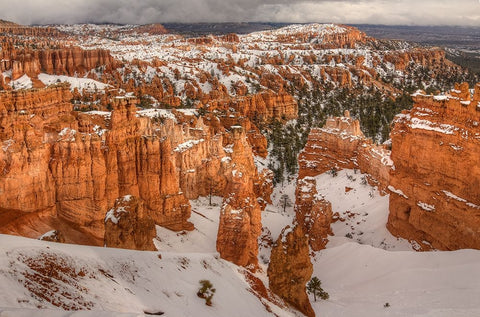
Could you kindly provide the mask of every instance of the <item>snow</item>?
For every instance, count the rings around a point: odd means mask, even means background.
[[[452,125],[444,124],[437,124],[427,120],[423,120],[416,118],[411,118],[409,126],[414,129],[420,129],[433,131],[449,135],[451,135],[456,134],[453,132],[458,130],[458,128]]]
[[[33,84],[31,79],[28,75],[24,74],[23,76],[15,80],[10,82],[8,85],[16,90],[25,89],[29,89],[33,87]]]
[[[105,111],[92,110],[92,111],[85,112],[85,114],[94,115],[105,116],[103,117],[110,118],[111,116],[111,112]]]
[[[464,203],[468,206],[473,208],[480,209],[480,206],[477,205],[473,203],[469,202],[465,199],[458,196],[448,191],[444,190],[441,191],[448,197]]]
[[[45,233],[37,239],[42,240],[46,238],[54,237],[56,233],[56,230],[51,230]]]
[[[348,243],[320,251],[315,257],[313,275],[321,279],[323,289],[329,293],[331,299],[324,301],[311,302],[317,316],[355,316],[359,317],[392,316],[424,316],[439,317],[462,316],[480,316],[480,307],[477,302],[480,295],[480,276],[477,272],[480,261],[480,252],[476,250],[464,250],[449,252],[415,252],[407,251],[393,252],[355,243]],[[385,308],[384,303],[389,303],[391,307]]]
[[[50,85],[55,84],[61,82],[66,82],[70,84],[70,89],[72,90],[76,88],[80,91],[84,89],[91,91],[100,90],[104,90],[110,86],[110,85],[88,78],[66,76],[62,75],[51,75],[43,73],[38,75],[38,79],[46,85]]]
[[[7,235],[0,235],[0,286],[0,315],[5,316],[120,316],[143,316],[143,311],[164,312],[166,316],[196,316],[200,317],[215,316],[272,316],[254,294],[249,291],[249,286],[243,276],[243,269],[219,258],[216,253],[147,252],[52,243]],[[58,288],[58,299],[64,302],[70,302],[68,295],[64,297],[60,294],[73,294],[93,304],[92,310],[75,313],[62,311],[48,302],[32,297],[22,283],[25,274],[36,274],[33,270],[25,264],[24,259],[33,259],[37,268],[44,260],[52,257],[64,265],[61,269],[70,268],[75,272],[85,272],[84,276],[75,274],[73,278],[64,275],[65,283],[52,278],[49,281]],[[206,306],[204,300],[195,296],[201,279],[210,280],[216,289],[212,307]],[[290,312],[277,309],[282,317],[294,316]],[[38,305],[49,310],[31,311]],[[43,288],[34,282],[33,286],[42,292]],[[47,264],[46,270],[51,269]]]
[[[11,146],[16,142],[12,139],[8,139],[4,141],[3,140],[2,150],[5,152],[7,152],[10,147]]]
[[[60,131],[58,135],[60,139],[64,141],[73,142],[75,141],[75,137],[77,133],[77,131],[68,127],[65,127]]]
[[[430,204],[428,204],[424,202],[419,201],[418,203],[417,201],[417,206],[418,206],[424,210],[430,212],[434,211],[435,210],[435,206]]]
[[[397,189],[391,185],[389,185],[388,188],[390,191],[394,193],[404,197],[405,199],[409,199],[408,198],[400,189]]]
[[[118,224],[118,222],[121,216],[121,214],[126,212],[127,211],[123,208],[125,207],[120,207],[116,209],[114,208],[110,209],[106,214],[105,219],[105,223],[109,221],[110,221],[115,224]]]
[[[180,144],[172,151],[176,152],[184,152],[205,141],[204,139],[201,139],[197,140],[190,140]]]
[[[403,250],[413,250],[412,245],[406,240],[397,238],[390,234],[386,227],[389,209],[389,195],[381,196],[378,192],[377,188],[369,185],[364,179],[368,175],[350,170],[340,170],[335,177],[327,173],[315,177],[317,182],[317,192],[325,197],[326,200],[331,202],[333,213],[338,212],[345,221],[337,221],[331,225],[335,236],[329,237],[328,246],[333,247],[353,240],[361,244],[366,244],[379,248],[396,251]],[[345,192],[346,187],[352,188],[352,190]]]
[[[168,109],[143,109],[145,110],[141,110],[137,111],[137,116],[143,117],[156,118],[163,118],[173,120],[176,122],[176,118],[172,111]]]
[[[440,101],[447,100],[448,98],[448,96],[442,95],[438,95],[433,97],[434,99],[435,100]]]

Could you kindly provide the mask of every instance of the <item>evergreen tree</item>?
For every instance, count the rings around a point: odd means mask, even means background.
[[[288,195],[287,194],[283,194],[280,199],[282,205],[283,211],[284,214],[285,212],[287,207],[291,207],[293,206],[291,201]]]
[[[314,295],[314,299],[315,303],[316,301],[317,296],[324,300],[330,299],[329,298],[329,294],[321,288],[321,282],[315,275],[307,284],[307,292]]]
[[[201,286],[197,293],[197,296],[206,300],[206,305],[211,306],[212,306],[212,300],[213,296],[216,291],[212,284],[209,280],[201,280],[200,283]]]

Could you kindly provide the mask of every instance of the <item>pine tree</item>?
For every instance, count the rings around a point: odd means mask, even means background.
[[[314,295],[314,299],[315,303],[316,301],[317,296],[324,300],[330,299],[329,298],[329,294],[321,288],[321,281],[315,276],[308,282],[307,287],[307,292]]]
[[[292,207],[292,203],[288,195],[287,194],[283,194],[280,199],[282,204],[283,212],[284,214],[285,212],[287,207]]]
[[[201,286],[197,293],[197,296],[206,300],[205,301],[206,305],[211,306],[212,306],[212,300],[213,296],[216,291],[212,284],[209,280],[201,280],[200,282]]]

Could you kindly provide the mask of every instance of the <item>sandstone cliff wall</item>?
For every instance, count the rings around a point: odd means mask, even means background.
[[[344,117],[332,118],[328,119],[324,127],[320,129],[316,128],[312,129],[310,133],[304,149],[299,156],[299,179],[309,176],[316,176],[333,169],[341,169],[345,168],[352,169],[356,168],[361,170],[361,172],[369,174],[369,181],[378,186],[381,191],[385,190],[389,184],[389,172],[392,167],[393,163],[390,158],[390,152],[382,146],[375,145],[363,135],[360,129],[359,121],[351,118],[347,111]]]
[[[241,265],[256,265],[257,241],[261,229],[260,213],[271,192],[271,180],[268,173],[259,174],[254,164],[252,150],[244,129],[240,126],[230,126],[227,130],[219,121],[204,123],[204,119],[174,111],[158,110],[137,113],[136,100],[129,98],[115,98],[113,112],[80,113],[72,111],[72,105],[67,102],[71,95],[66,86],[17,92],[1,92],[0,97],[0,120],[3,124],[0,134],[2,143],[0,154],[0,210],[3,214],[2,232],[37,237],[43,232],[61,227],[68,242],[79,243],[102,244],[105,233],[105,213],[113,207],[117,198],[127,195],[138,197],[144,211],[157,224],[173,230],[192,230],[193,226],[188,220],[191,210],[189,199],[212,194],[225,197],[217,248],[223,257]],[[132,246],[136,243],[115,241],[113,245]],[[244,241],[231,248],[231,240]]]
[[[35,49],[25,48],[21,49],[15,48],[7,43],[4,43],[1,51],[2,61],[0,64],[0,71],[3,72],[8,70],[12,70],[11,79],[15,80],[26,74],[30,77],[36,78],[38,74],[42,72],[50,74],[75,76],[74,75],[81,76],[92,69],[102,66],[107,70],[113,70],[119,63],[110,55],[109,51],[100,49],[90,50],[85,50],[78,47],[61,47],[57,49]]]
[[[390,202],[390,213],[387,227],[393,234],[417,241],[423,249],[433,248],[448,250],[464,248],[480,248],[480,155],[480,95],[480,85],[477,83],[473,100],[471,100],[467,85],[458,86],[449,96],[429,96],[418,94],[414,97],[415,104],[411,111],[406,111],[396,117],[391,135],[392,139],[392,158],[396,169],[391,171]]]

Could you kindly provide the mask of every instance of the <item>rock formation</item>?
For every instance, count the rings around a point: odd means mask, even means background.
[[[212,194],[226,197],[219,229],[218,249],[222,256],[240,265],[257,265],[257,239],[261,231],[260,212],[270,200],[271,176],[268,172],[258,173],[253,160],[253,153],[244,129],[240,126],[224,126],[214,116],[210,121],[177,111],[154,110],[148,115],[137,113],[136,100],[132,98],[113,98],[113,112],[87,113],[72,111],[72,105],[67,102],[72,95],[65,85],[42,89],[23,91],[7,91],[0,94],[0,113],[2,150],[0,154],[0,206],[3,220],[0,231],[36,237],[48,230],[61,228],[67,242],[94,244],[102,244],[105,234],[105,213],[115,206],[117,197],[132,195],[142,202],[140,208],[157,224],[173,230],[193,230],[193,225],[188,222],[191,210],[189,200]],[[113,244],[133,247],[134,243],[117,241]],[[237,241],[236,245],[231,246],[230,241]]]
[[[480,249],[480,157],[480,84],[476,85],[473,100],[471,100],[467,84],[459,85],[448,96],[428,96],[418,92],[414,97],[414,108],[410,111],[405,111],[396,117],[391,135],[392,141],[392,159],[396,167],[391,172],[390,187],[390,212],[387,227],[394,235],[417,241],[423,250],[427,250],[432,247],[437,249],[452,250],[463,248],[471,248]]]
[[[370,175],[369,181],[379,186],[379,189],[385,190],[389,183],[389,172],[393,164],[390,158],[390,151],[381,146],[376,145],[364,136],[360,129],[359,121],[350,117],[347,110],[344,117],[329,118],[323,128],[312,128],[304,149],[299,156],[299,179],[308,176],[315,176],[330,170],[346,168],[351,169],[357,168]]]
[[[269,266],[267,271],[269,282],[269,288],[278,296],[307,316],[311,317],[315,315],[306,292],[306,284],[310,279],[313,272],[313,267],[310,259],[308,241],[302,228],[297,225],[293,229],[288,226],[284,228],[272,249]]]
[[[331,203],[327,201],[317,193],[316,186],[316,179],[308,176],[298,180],[296,188],[295,215],[298,225],[302,227],[304,232],[308,235],[308,241],[312,250],[317,251],[324,249],[328,241],[327,235],[332,234],[330,226],[333,217]]]
[[[254,184],[256,173],[256,168],[254,164],[251,149],[246,140],[245,135],[241,127],[235,127],[233,130],[233,141],[231,163],[234,168],[233,170],[227,170],[229,180],[226,190],[229,195],[225,197],[223,203],[220,215],[220,220],[217,238],[217,251],[220,253],[221,257],[239,265],[256,267],[258,263],[258,238],[261,233],[261,207],[257,200],[257,196],[254,189]]]
[[[267,91],[262,93],[229,99],[218,99],[208,100],[209,104],[209,110],[218,109],[226,110],[231,109],[235,111],[241,116],[246,116],[250,118],[255,122],[267,122],[273,119],[281,120],[282,121],[294,119],[298,116],[298,104],[292,96],[284,92],[282,93],[276,93],[271,91]]]
[[[105,217],[105,233],[104,242],[106,247],[110,247],[130,249],[141,250],[156,250],[153,241],[156,235],[155,223],[145,210],[143,201],[135,196],[127,195],[117,199],[113,208],[108,211]]]
[[[26,74],[30,77],[36,78],[40,72],[57,75],[82,76],[88,71],[100,66],[107,71],[115,68],[119,64],[113,58],[108,51],[100,49],[92,50],[84,50],[78,47],[68,47],[56,49],[42,49],[34,50],[27,48],[19,49],[9,46],[4,46],[1,53],[5,60],[0,65],[0,72],[11,70],[11,79],[15,80]]]

